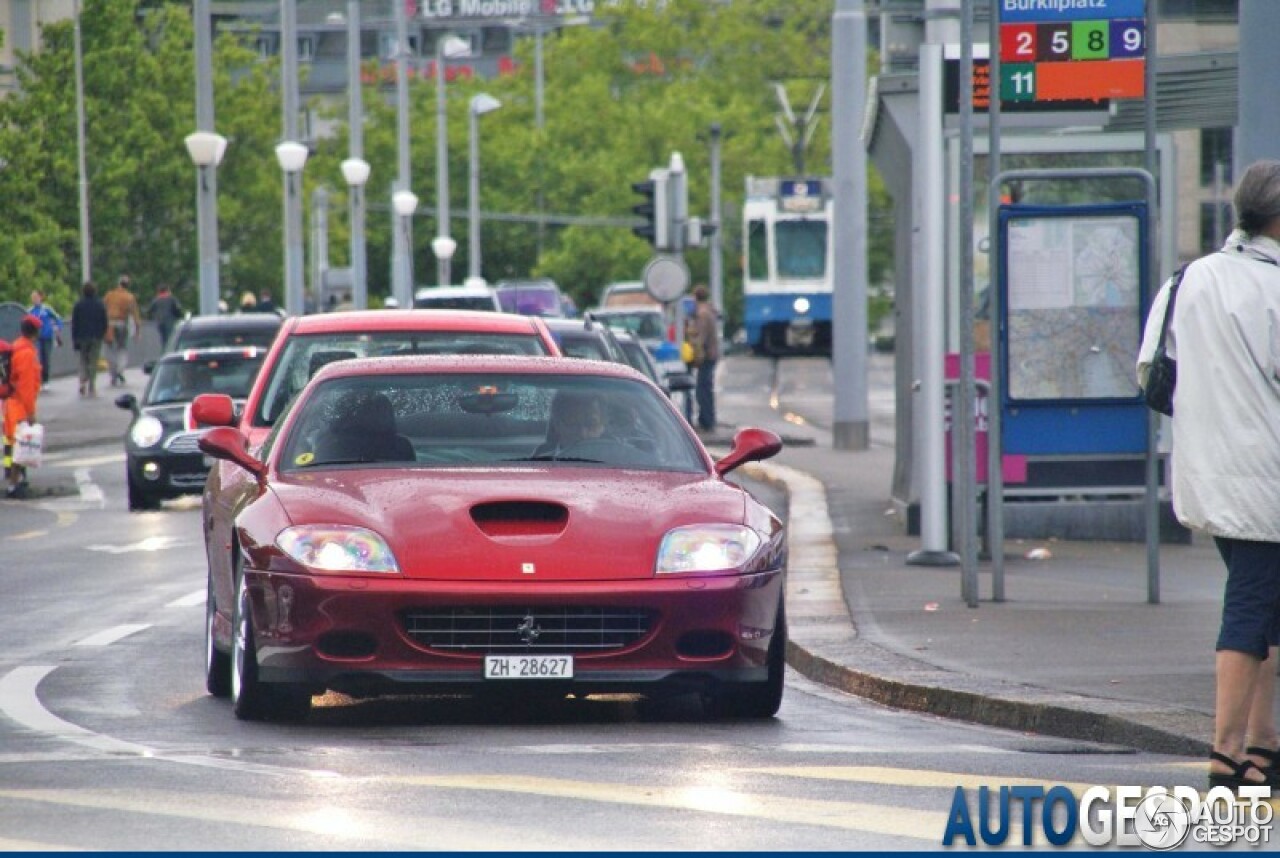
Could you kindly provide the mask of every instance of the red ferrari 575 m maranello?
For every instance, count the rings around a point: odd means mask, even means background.
[[[211,581],[206,664],[209,691],[231,697],[238,718],[305,717],[312,696],[328,689],[359,697],[391,692],[531,688],[558,693],[700,691],[719,714],[771,717],[782,702],[786,632],[784,600],[785,529],[770,510],[723,476],[745,462],[775,456],[782,443],[772,432],[744,428],[726,457],[715,463],[664,393],[630,367],[549,357],[436,356],[347,360],[322,368],[261,446],[251,449],[239,428],[223,426],[209,430],[199,443],[204,453],[244,468],[254,488],[236,500],[230,581]]]

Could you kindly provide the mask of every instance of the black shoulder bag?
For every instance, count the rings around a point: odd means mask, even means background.
[[[1184,265],[1174,274],[1170,287],[1168,300],[1160,334],[1143,389],[1144,399],[1148,407],[1157,412],[1169,416],[1173,416],[1173,399],[1177,377],[1176,361],[1166,353],[1166,338],[1173,315],[1177,295],[1177,291],[1186,268]]]

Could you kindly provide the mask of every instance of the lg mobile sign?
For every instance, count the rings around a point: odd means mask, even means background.
[[[1145,96],[1146,24],[1146,0],[1000,0],[1000,89],[1002,102],[1102,101],[1108,99],[1137,99]]]

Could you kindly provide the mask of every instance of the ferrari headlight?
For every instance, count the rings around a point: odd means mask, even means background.
[[[723,524],[711,524],[680,527],[669,531],[663,539],[658,555],[655,572],[659,574],[673,574],[697,572],[736,571],[745,566],[762,544],[761,536],[749,527]]]
[[[398,565],[384,539],[373,531],[360,527],[337,525],[306,525],[287,528],[277,536],[276,544],[286,555],[315,572],[328,572],[399,573]]]
[[[150,415],[144,415],[135,422],[130,430],[130,438],[135,445],[142,448],[152,447],[160,441],[164,434],[164,427],[160,420]]]

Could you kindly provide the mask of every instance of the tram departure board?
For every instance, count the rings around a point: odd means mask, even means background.
[[[1145,97],[1146,21],[1145,0],[1000,0],[1000,90],[1002,102],[1096,101]]]

